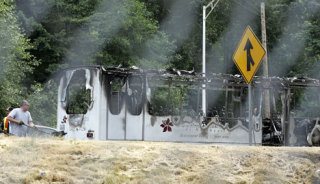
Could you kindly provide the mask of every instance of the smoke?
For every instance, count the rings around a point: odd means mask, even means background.
[[[4,76],[4,73],[6,70],[7,65],[9,60],[14,58],[12,56],[12,52],[16,46],[17,42],[17,40],[13,40],[12,38],[7,36],[8,35],[10,35],[10,32],[16,32],[8,25],[10,25],[12,20],[11,21],[6,18],[6,16],[0,16],[0,39],[1,43],[7,43],[5,44],[1,44],[0,49],[0,69],[1,67],[0,74],[1,81]]]
[[[232,56],[236,47],[242,36],[244,29],[249,25],[254,29],[252,30],[257,30],[260,25],[256,20],[260,14],[257,10],[259,7],[259,3],[252,3],[251,6],[249,1],[242,4],[237,1],[233,1],[233,2],[229,17],[229,24],[224,26],[226,27],[219,38],[213,43],[209,41],[207,45],[207,67],[206,74],[215,73],[234,73],[233,69],[236,67],[233,61]],[[221,106],[225,108],[225,103],[220,100],[225,99],[225,91],[208,91],[207,98],[208,110],[212,109],[217,108],[221,111]],[[207,25],[211,23],[215,24],[215,21],[208,21]],[[219,4],[220,8],[223,9],[223,4]],[[245,107],[247,107],[247,102],[244,103]],[[210,39],[207,35],[207,39],[210,40]],[[214,10],[212,14],[216,13]],[[236,71],[238,74],[239,72],[237,69]],[[219,105],[220,107],[216,106]]]
[[[284,24],[278,26],[282,26],[282,34],[278,40],[275,47],[269,53],[269,71],[274,75],[284,76],[288,75],[291,69],[295,67],[304,48],[308,35],[307,29],[309,25],[308,19],[319,11],[319,6],[316,5],[315,1],[300,1],[298,2],[294,2],[290,4],[286,17],[288,17]],[[260,22],[255,19],[260,18],[258,10],[257,12],[258,7],[252,11],[244,11],[244,5],[238,4],[232,12],[230,23],[223,36],[218,41],[213,44],[211,51],[208,52],[208,70],[221,73],[232,73],[234,72],[229,70],[234,66],[231,56],[235,49],[236,44],[239,40],[243,31],[248,24],[255,30],[259,30]],[[215,104],[219,98],[210,98],[209,104]],[[219,59],[225,62],[225,66],[221,66],[217,69]],[[248,98],[245,101],[245,107],[248,107]]]
[[[35,22],[41,22],[50,12],[50,11],[53,7],[55,2],[54,1],[56,0],[17,0],[16,3],[18,16],[20,19],[26,35],[29,37],[34,30],[37,23]]]
[[[96,58],[96,54],[103,49],[103,48],[119,31],[123,26],[125,21],[129,15],[129,11],[132,5],[132,2],[113,0],[102,0],[97,6],[96,10],[87,18],[87,22],[76,30],[70,38],[73,39],[65,55],[63,62],[60,66],[61,68],[65,64],[69,66],[76,66],[89,64],[93,64]],[[49,81],[45,84],[32,86],[34,92],[27,97],[31,103],[30,111],[33,115],[36,123],[41,123],[42,125],[55,126],[56,119],[57,95],[58,86],[54,81],[54,76],[51,76]]]
[[[88,19],[87,23],[74,33],[75,37],[72,43],[64,61],[72,66],[91,63],[93,62],[95,54],[102,49],[104,45],[112,39],[120,30],[129,14],[130,4],[114,0],[103,0],[96,10]],[[168,14],[160,24],[160,31],[158,32],[146,42],[143,50],[141,54],[142,59],[140,65],[144,66],[145,62],[149,59],[161,62],[157,64],[163,66],[168,64],[172,55],[180,48],[190,36],[197,24],[200,1],[192,1],[179,0],[171,2]],[[213,72],[222,73],[229,73],[234,65],[231,57],[238,42],[246,26],[249,25],[256,31],[260,25],[255,21],[259,16],[259,12],[257,12],[258,6],[246,8],[248,6],[237,3],[230,16],[230,22],[221,37],[214,43],[208,43],[210,49],[208,49],[207,66],[208,66],[207,73]],[[282,58],[286,61],[278,68],[271,68],[272,73],[276,73],[280,75],[285,75],[296,62],[297,58],[304,46],[307,34],[304,30],[306,27],[305,21],[319,9],[313,6],[310,0],[306,6],[298,3],[292,3],[289,9],[288,19],[284,27],[284,32],[277,44],[270,52],[270,66],[273,66],[271,62],[281,62]],[[161,44],[162,39],[174,40],[175,48],[167,48]],[[221,97],[217,94],[215,98],[210,98],[209,105],[214,104]],[[44,13],[40,13],[39,18],[44,17]],[[225,62],[222,65],[217,63],[219,61]],[[290,53],[284,56],[283,53]],[[292,36],[297,36],[293,40]]]
[[[314,19],[314,15],[320,14],[320,6],[319,2],[313,1],[307,1],[301,5],[303,9],[301,14],[303,23],[299,30],[292,30],[297,32],[291,35],[293,40],[288,44],[295,44],[295,46],[290,46],[294,48],[289,47],[293,53],[289,56],[289,67],[287,70],[283,70],[283,75],[287,74],[292,75],[292,71],[297,70],[305,75],[314,77],[319,78],[319,57],[317,58],[315,53],[316,51],[306,47],[311,44],[307,41],[313,42],[319,38],[311,36],[312,26],[316,26],[317,28],[316,22],[314,22],[310,19]],[[295,110],[295,116],[306,117],[312,118],[315,117],[319,117],[318,104],[319,103],[318,88],[307,87],[305,88],[292,90],[293,95],[291,99],[293,102],[292,110]],[[315,61],[307,60],[310,58],[308,56],[310,53],[315,54],[312,58]],[[300,41],[301,43],[293,43],[296,41]],[[301,38],[299,40],[295,37]]]
[[[166,1],[168,8],[168,12],[165,17],[160,23],[160,28],[158,32],[151,37],[151,39],[147,40],[140,55],[142,59],[139,64],[142,68],[168,68],[171,60],[173,59],[174,55],[189,39],[199,23],[198,17],[200,17],[199,10],[201,4],[200,0],[189,1],[181,0],[174,1]],[[163,115],[162,113],[167,114],[172,114],[183,113],[183,111],[187,109],[181,109],[183,104],[196,111],[198,105],[197,100],[197,96],[193,96],[194,91],[191,86],[176,84],[173,79],[172,81],[158,80],[149,80],[154,87],[151,87],[152,98],[149,99],[155,109],[155,114],[159,113]],[[171,44],[173,46],[164,45],[167,43]]]
[[[294,66],[304,47],[305,41],[309,35],[306,29],[308,27],[307,20],[318,11],[318,7],[314,6],[314,2],[309,1],[305,3],[291,3],[287,16],[288,18],[283,27],[283,33],[276,45],[271,51],[269,57],[271,61],[269,64],[271,72],[281,76],[286,75],[289,70]],[[211,72],[220,73],[232,73],[235,71],[230,71],[234,66],[232,59],[232,55],[245,27],[249,25],[255,30],[259,30],[260,24],[260,19],[259,4],[261,3],[253,4],[256,8],[245,8],[247,5],[237,3],[238,5],[233,8],[229,24],[223,35],[215,42],[210,45],[212,49],[208,49],[207,64],[207,73]],[[212,93],[208,99],[208,106],[215,106],[219,103],[219,99],[224,97],[222,95],[212,95]],[[253,106],[257,105],[260,97],[256,95],[253,99]],[[248,99],[245,98],[243,106],[246,110],[248,106]],[[225,62],[225,64],[221,66],[219,61]],[[280,67],[273,67],[275,66],[282,66]]]
[[[255,1],[251,1],[239,2],[235,0],[231,4],[232,6],[229,17],[229,24],[224,25],[225,28],[221,36],[213,42],[209,40],[213,38],[207,37],[209,41],[207,45],[207,73],[233,73],[234,64],[232,56],[236,47],[242,36],[244,29],[249,25],[254,29],[252,30],[257,30],[260,24],[255,20],[260,17],[259,7],[259,3]],[[207,26],[213,23],[214,25],[217,20],[212,21],[208,21]],[[223,11],[223,9],[228,7],[220,7],[222,8],[216,11]],[[221,4],[217,6],[227,6],[221,3]],[[217,13],[215,11],[211,14]],[[216,18],[219,19],[219,17]]]
[[[160,24],[160,29],[151,39],[147,40],[141,54],[140,53],[142,59],[139,65],[143,68],[148,68],[153,67],[162,68],[167,67],[175,52],[181,48],[181,47],[190,36],[192,32],[197,24],[197,18],[199,15],[199,6],[201,2],[200,0],[187,1],[183,0],[177,0],[175,1],[166,1],[168,7],[168,12],[166,16]],[[167,48],[166,49],[165,45],[161,45],[165,42],[160,41],[166,40],[174,46]],[[148,63],[150,60],[156,62],[152,64]]]
[[[319,13],[320,7],[319,3],[315,1],[311,0],[312,1],[296,1],[291,3],[288,10],[287,15],[288,18],[284,25],[282,29],[282,35],[278,40],[276,46],[269,53],[269,70],[271,74],[282,77],[287,76],[292,76],[296,77],[297,70],[304,73],[309,73],[302,70],[308,70],[308,66],[310,66],[312,62],[303,60],[305,57],[307,51],[305,48],[310,35],[310,28],[311,24],[310,19],[317,13]],[[314,108],[308,108],[316,101],[318,101],[318,98],[315,98],[306,100],[305,98],[310,95],[310,88],[304,88],[302,89],[296,89],[292,90],[293,95],[291,99],[292,110],[301,107],[308,113],[314,111]],[[299,113],[294,116],[302,116]],[[303,111],[299,111],[300,113]],[[306,116],[310,116],[310,114]]]
[[[207,47],[209,47],[207,55],[207,73],[216,72],[223,73],[227,73],[233,65],[232,56],[235,47],[241,37],[243,31],[247,25],[251,25],[255,29],[261,24],[254,24],[259,14],[257,11],[258,7],[245,8],[238,3],[232,8],[229,23],[222,36],[213,44],[209,42]],[[170,7],[170,12],[160,25],[161,31],[165,32],[171,38],[175,39],[176,48],[175,51],[179,49],[191,35],[194,28],[197,24],[197,21],[202,21],[196,18],[201,17],[194,12],[199,12],[199,2],[195,2],[195,7],[192,3],[185,1],[175,1]],[[209,109],[217,105],[221,105],[220,100],[224,98],[224,91],[215,91],[210,92],[218,94],[207,94],[211,97],[208,99],[208,105]],[[151,48],[146,48],[143,55],[151,58],[154,57],[159,57],[158,52],[151,52]],[[219,68],[217,61],[222,61],[226,62],[224,66]],[[211,36],[217,34],[215,33],[207,32],[207,40]],[[215,21],[210,21],[210,17],[209,18],[207,24],[208,28],[210,24],[215,24]],[[167,57],[162,64],[162,67],[168,63],[169,58]],[[153,42],[159,37],[155,37],[147,42]],[[218,10],[214,10],[210,16],[215,16],[214,15]],[[170,52],[163,54],[170,57]],[[222,11],[226,8],[221,6],[220,11]],[[201,38],[199,38],[199,42],[201,42]],[[218,8],[222,5],[218,5]],[[251,11],[247,10],[251,8]],[[197,106],[194,103],[193,106]],[[224,60],[226,58],[229,60]],[[223,102],[222,106],[224,106]]]
[[[27,49],[28,47],[23,38],[23,35],[16,18],[14,14],[13,15],[14,9],[13,7],[10,3],[6,4],[5,2],[1,2],[0,5],[1,5],[0,14],[0,42],[2,43],[0,46],[0,79],[2,80],[8,76],[4,76],[8,70],[6,69],[10,66],[13,67],[15,62],[21,61],[22,57],[24,57],[25,54],[23,49]]]
[[[115,34],[117,34],[127,18],[131,4],[130,2],[127,2],[115,0],[103,0],[98,6],[94,13],[88,18],[88,22],[79,29],[74,35],[74,39],[68,52],[65,59],[65,63],[74,66],[88,64],[93,63],[95,59],[95,55],[98,51],[102,50],[103,46],[111,40]]]
[[[281,26],[282,35],[276,41],[276,45],[269,52],[269,70],[272,75],[276,75],[280,77],[291,76],[297,77],[297,67],[300,72],[308,68],[309,61],[303,60],[308,49],[305,49],[306,43],[309,38],[310,34],[309,32],[311,23],[310,20],[319,10],[319,4],[314,1],[296,1],[289,4],[288,11],[281,15],[282,17],[285,13],[286,21],[282,24],[277,24],[277,26]],[[301,88],[293,87],[291,90],[291,95],[289,99],[290,111],[289,116],[299,117],[305,119],[319,116],[318,105],[318,100],[317,89],[315,90],[311,88]],[[272,87],[270,90],[272,116],[273,117],[279,116],[283,109],[279,108],[279,103],[280,99],[279,94],[283,92],[283,87]],[[278,110],[274,108],[278,106]],[[269,34],[274,36],[276,34]],[[269,31],[273,31],[271,28]],[[287,105],[287,103],[281,105]]]
[[[160,31],[164,32],[170,36],[170,38],[174,39],[178,48],[184,43],[184,41],[188,39],[192,31],[197,24],[198,11],[199,9],[200,1],[198,0],[194,1],[176,0],[177,1],[173,1],[169,9],[168,13],[166,17],[160,24]]]
[[[307,29],[310,25],[308,21],[310,17],[319,11],[320,6],[314,1],[297,1],[291,3],[288,10],[287,16],[288,18],[286,22],[283,27],[282,36],[278,40],[276,44],[269,53],[269,70],[272,75],[283,76],[292,75],[290,72],[292,68],[296,65],[302,52],[305,47],[305,43],[308,37],[308,29]]]

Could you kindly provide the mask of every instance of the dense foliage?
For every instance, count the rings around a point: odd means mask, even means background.
[[[0,88],[0,96],[1,94],[0,103],[0,113],[4,114],[6,108],[12,105],[17,106],[19,102],[23,99],[28,97],[28,89],[27,87],[31,82],[28,77],[32,75],[34,67],[38,66],[38,61],[27,51],[33,47],[29,42],[28,38],[23,35],[15,14],[13,1],[5,0],[0,3],[0,68],[0,79],[1,83]]]
[[[59,69],[69,66],[88,64],[99,64],[107,66],[117,66],[121,64],[124,67],[135,65],[144,68],[174,68],[200,71],[201,65],[202,5],[207,4],[210,0],[41,0],[2,0],[0,4],[0,64],[1,68],[0,75],[1,80],[0,91],[0,113],[4,115],[3,109],[10,105],[16,106],[23,97],[29,99],[33,105],[31,110],[35,120],[49,124],[55,124],[56,85],[52,77]],[[270,75],[286,76],[301,75],[319,78],[320,56],[320,4],[318,0],[266,0],[266,16]],[[216,8],[207,19],[207,72],[232,73],[237,73],[232,61],[232,54],[246,25],[250,25],[256,33],[260,33],[260,0],[248,0],[239,2],[235,0],[221,0]]]

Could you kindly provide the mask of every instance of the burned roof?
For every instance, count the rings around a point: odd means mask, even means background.
[[[202,73],[198,73],[193,70],[192,71],[173,69],[162,69],[158,70],[152,69],[142,69],[134,66],[129,68],[115,67],[104,67],[96,65],[91,65],[89,66],[83,66],[71,67],[66,69],[61,72],[68,70],[91,69],[95,69],[102,70],[105,75],[111,75],[127,77],[132,76],[144,76],[148,79],[159,80],[171,81],[177,83],[188,83],[201,84],[205,83],[210,86],[211,85],[233,86],[246,87],[247,85],[240,74],[233,75],[231,74],[211,73],[207,73],[205,78]],[[281,77],[269,77],[255,76],[252,84],[253,86],[266,88],[277,87],[287,88],[292,87],[320,87],[320,83],[319,79],[316,79],[304,77],[287,77],[289,78]]]

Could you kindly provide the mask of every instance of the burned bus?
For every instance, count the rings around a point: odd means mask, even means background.
[[[216,143],[249,144],[249,137],[251,132],[253,145],[308,145],[307,138],[309,134],[309,145],[312,140],[310,134],[318,123],[320,101],[319,90],[320,84],[318,80],[306,78],[279,78],[275,77],[269,78],[255,77],[252,90],[252,117],[249,117],[248,102],[248,87],[239,75],[215,74],[207,74],[205,78],[193,71],[165,70],[144,70],[137,68],[119,68],[115,67],[105,68],[98,66],[81,66],[67,69],[60,73],[58,95],[57,120],[57,129],[62,128],[67,133],[65,137],[70,139],[99,140],[129,140]],[[201,98],[203,86],[205,84],[207,99],[207,112],[202,112]],[[270,101],[270,115],[266,118],[264,98],[268,94]]]

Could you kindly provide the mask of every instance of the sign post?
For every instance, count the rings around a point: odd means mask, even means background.
[[[234,62],[241,73],[245,81],[248,85],[248,112],[249,128],[249,144],[252,145],[252,135],[253,131],[252,114],[252,88],[251,84],[254,77],[254,76],[259,68],[260,64],[266,53],[266,52],[263,46],[250,27],[251,26],[248,26],[245,31],[239,43],[233,56],[233,58]]]
[[[252,88],[251,84],[252,83],[248,84],[248,104],[249,114],[248,112],[249,119],[248,117],[249,123],[249,144],[251,147],[252,143],[252,139],[253,135],[252,136],[253,130],[252,115]]]

